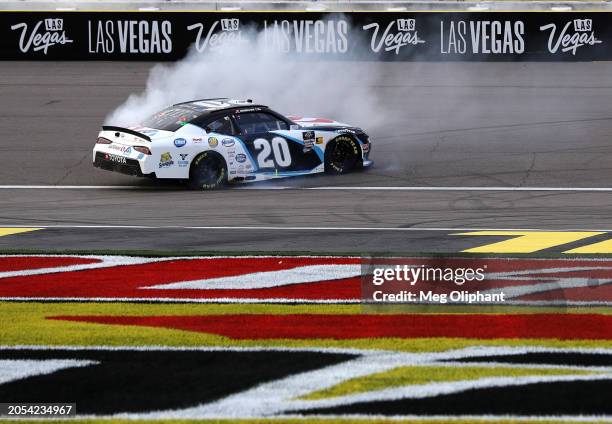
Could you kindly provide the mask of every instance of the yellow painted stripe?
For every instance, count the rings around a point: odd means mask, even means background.
[[[569,254],[575,253],[580,254],[607,254],[612,253],[612,239],[608,240],[605,240],[597,243],[591,244],[573,249],[563,252]]]
[[[4,227],[0,227],[0,237],[10,235],[28,232],[39,230],[41,230],[41,228],[16,228]]]
[[[597,235],[604,234],[603,232],[565,232],[543,231],[475,231],[477,232],[457,233],[452,235],[483,236],[505,236],[512,237],[511,239],[502,241],[464,250],[462,252],[477,253],[531,253],[569,243],[573,242]]]
[[[449,367],[433,366],[406,366],[349,380],[329,388],[311,393],[301,398],[305,400],[319,400],[397,387],[456,381],[465,381],[491,377],[553,376],[560,375],[581,375],[592,374],[592,372],[576,369],[525,368],[492,367],[488,366]]]

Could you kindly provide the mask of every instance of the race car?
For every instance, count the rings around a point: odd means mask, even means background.
[[[187,181],[189,187],[196,189],[217,189],[228,183],[241,183],[324,172],[341,174],[373,165],[369,159],[370,139],[362,129],[327,119],[284,116],[260,104],[255,104],[250,100],[234,100],[226,98],[196,100],[175,104],[155,114],[137,126],[126,127],[103,126],[93,150],[94,167],[135,176],[146,176],[161,179],[178,179]]]

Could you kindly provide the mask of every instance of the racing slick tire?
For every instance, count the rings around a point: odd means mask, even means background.
[[[204,152],[197,156],[192,162],[190,172],[190,177],[188,183],[189,188],[196,190],[213,190],[221,188],[226,185],[228,178],[227,166],[222,156],[214,152]]]
[[[325,151],[324,159],[325,167],[325,172],[332,174],[342,174],[350,172],[361,165],[361,150],[357,141],[347,135],[341,135],[331,140]]]

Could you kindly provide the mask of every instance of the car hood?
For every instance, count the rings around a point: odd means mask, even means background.
[[[306,117],[298,116],[288,116],[288,118],[297,124],[304,128],[323,129],[337,129],[356,128],[348,124],[342,123],[334,120],[323,118]]]

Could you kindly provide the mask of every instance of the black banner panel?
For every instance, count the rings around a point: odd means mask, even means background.
[[[249,43],[257,42],[276,50],[309,58],[400,61],[595,61],[612,60],[612,13],[602,12],[565,13],[521,12],[361,12],[344,13],[296,12],[8,12],[0,12],[0,60],[138,60],[173,61],[185,57],[191,49],[199,54]]]

